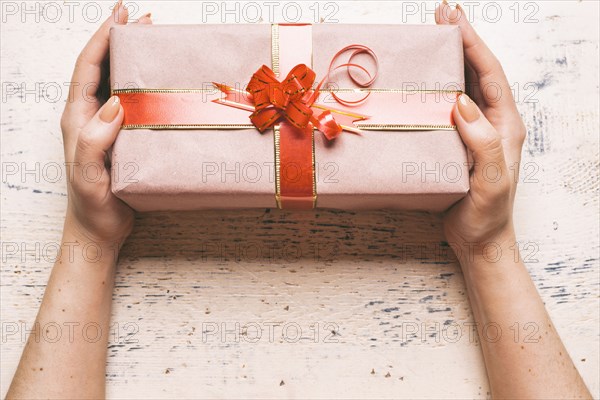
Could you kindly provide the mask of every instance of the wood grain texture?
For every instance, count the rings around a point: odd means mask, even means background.
[[[108,397],[113,398],[484,398],[490,396],[478,339],[468,336],[472,317],[461,272],[441,233],[441,217],[424,213],[378,212],[358,213],[320,210],[307,213],[254,210],[229,212],[139,214],[135,231],[123,250],[117,273],[113,310],[113,336],[108,351]],[[555,2],[501,3],[502,17],[496,22],[483,18],[482,5],[476,9],[475,26],[503,63],[528,129],[515,217],[522,254],[556,326],[592,393],[599,397],[599,221],[598,2]],[[2,336],[0,386],[4,397],[23,348],[22,323],[31,328],[51,269],[52,246],[59,241],[67,198],[64,176],[57,180],[52,169],[64,161],[59,123],[74,59],[97,25],[82,18],[82,2],[70,23],[66,7],[56,3],[65,15],[55,22],[33,16],[9,15],[3,2],[1,73],[3,87],[1,130],[3,179],[1,188],[2,234],[1,306]],[[341,22],[421,23],[421,16],[431,24],[434,2],[417,2],[417,15],[400,3],[340,2],[335,17]],[[131,3],[142,11],[152,11],[155,23],[202,23],[202,5],[191,2]],[[26,85],[13,94],[8,84]],[[16,323],[21,329],[16,335],[8,332]],[[98,3],[106,16],[109,3]],[[417,328],[417,335],[407,335],[407,330]],[[220,22],[218,13],[209,22]]]

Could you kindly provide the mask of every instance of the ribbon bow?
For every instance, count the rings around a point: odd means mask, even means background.
[[[311,123],[329,139],[332,139],[340,134],[343,129],[336,121],[328,109],[316,114],[311,107],[318,96],[318,91],[312,90],[312,86],[315,80],[316,74],[304,64],[300,64],[293,68],[282,82],[278,81],[273,71],[264,65],[253,75],[248,85],[247,90],[252,97],[256,110],[250,115],[250,119],[260,132],[271,127],[279,120],[283,118],[287,119],[291,124],[300,129],[304,129]]]
[[[350,112],[315,104],[320,92],[321,87],[329,77],[333,70],[343,67],[347,68],[351,79],[361,87],[369,86],[375,79],[364,67],[349,62],[332,68],[335,60],[343,53],[349,50],[355,50],[350,59],[360,53],[368,53],[377,61],[373,52],[365,46],[357,45],[351,45],[340,50],[332,59],[328,73],[314,90],[312,87],[315,81],[316,73],[304,64],[297,65],[290,71],[284,80],[280,82],[274,72],[268,67],[264,65],[255,72],[247,86],[246,93],[228,86],[213,82],[215,86],[225,94],[225,98],[212,100],[218,103],[251,111],[250,119],[254,126],[261,132],[275,125],[278,121],[285,119],[297,128],[303,130],[312,125],[324,134],[326,138],[330,140],[336,138],[344,129],[358,134],[361,130],[353,126],[354,122],[367,119],[367,115]],[[365,83],[358,82],[350,73],[350,67],[355,67],[365,72],[371,79]],[[355,105],[365,100],[368,95],[358,101],[344,101],[332,92],[332,97],[341,104],[348,106]]]

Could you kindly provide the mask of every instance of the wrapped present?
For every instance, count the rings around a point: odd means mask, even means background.
[[[451,117],[457,97],[464,89],[464,70],[461,34],[457,26],[317,24],[269,24],[141,25],[113,26],[110,35],[110,73],[112,94],[119,96],[125,112],[123,125],[112,151],[112,192],[138,211],[256,208],[311,209],[315,207],[341,209],[394,209],[443,211],[465,195],[470,187],[466,151]]]

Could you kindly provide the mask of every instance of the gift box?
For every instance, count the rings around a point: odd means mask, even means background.
[[[464,71],[461,33],[457,26],[336,24],[273,24],[133,25],[111,27],[110,38],[110,75],[112,94],[119,96],[125,112],[124,123],[111,152],[113,193],[138,211],[261,208],[310,209],[315,207],[341,209],[393,209],[443,211],[464,196],[470,187],[466,151],[450,115],[458,96],[464,89]]]

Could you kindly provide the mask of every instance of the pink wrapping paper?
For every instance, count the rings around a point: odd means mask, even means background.
[[[123,129],[119,134],[112,151],[113,178],[112,191],[137,211],[254,208],[275,208],[274,148],[272,129],[261,134],[255,129],[223,130],[211,129],[175,130]],[[331,143],[315,131],[317,207],[343,209],[394,209],[443,211],[465,195],[470,187],[466,150],[456,130],[429,130],[425,131],[366,131],[360,135],[345,133]],[[130,25],[112,27],[110,37],[111,87],[116,90],[128,87],[174,89],[206,88],[213,81],[244,85],[261,65],[271,66],[271,24],[237,25],[208,25]],[[430,89],[456,88],[464,91],[464,72],[461,36],[457,26],[367,25],[324,25],[302,26],[304,32],[296,49],[281,45],[281,76],[286,74],[298,57],[305,57],[312,52],[312,67],[319,80],[325,75],[332,57],[340,49],[350,44],[360,44],[370,47],[379,59],[379,75],[372,87],[391,89],[413,88]],[[387,115],[394,112],[394,105],[384,102],[370,109],[387,108]],[[280,43],[290,43],[295,38],[286,38],[290,31],[283,29]],[[337,87],[352,87],[341,75]],[[224,114],[233,108],[222,106]]]

